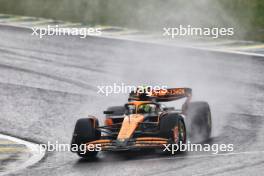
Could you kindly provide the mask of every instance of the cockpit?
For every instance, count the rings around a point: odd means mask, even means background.
[[[126,110],[126,114],[155,114],[159,112],[160,112],[160,108],[159,104],[146,102],[147,103],[142,102],[138,103],[140,102],[134,102],[132,103],[126,104],[125,106]]]

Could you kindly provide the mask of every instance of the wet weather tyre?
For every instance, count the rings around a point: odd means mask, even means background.
[[[207,102],[192,102],[188,105],[187,114],[187,118],[189,122],[189,127],[188,129],[190,133],[189,134],[190,137],[192,141],[204,141],[209,139],[211,135],[212,128],[212,124],[211,113],[209,105]]]
[[[97,156],[98,151],[86,151],[85,153],[81,147],[81,146],[85,146],[83,144],[96,140],[100,139],[102,133],[95,128],[98,126],[98,120],[96,119],[85,118],[83,119],[79,119],[76,123],[75,128],[74,130],[71,145],[73,150],[73,146],[78,146],[78,150],[76,152],[80,157],[90,159],[88,158],[93,158]]]
[[[182,151],[178,150],[173,151],[174,149],[178,149],[175,146],[176,143],[179,148],[181,144],[186,144],[186,129],[184,121],[179,115],[172,114],[168,114],[161,118],[160,123],[160,136],[164,138],[167,138],[169,142],[168,142],[170,150],[171,151],[166,151],[167,154],[169,154],[173,155],[179,153],[183,152]],[[174,148],[173,146],[174,144]]]

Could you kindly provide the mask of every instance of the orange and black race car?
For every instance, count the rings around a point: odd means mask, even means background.
[[[191,102],[192,92],[191,88],[171,88],[173,89],[157,90],[150,92],[145,92],[141,93],[137,91],[130,93],[128,101],[124,106],[119,106],[109,107],[104,113],[106,116],[104,125],[99,125],[97,118],[91,116],[88,118],[79,119],[76,124],[73,135],[72,142],[72,146],[79,146],[83,145],[88,146],[100,146],[101,151],[118,151],[138,149],[149,148],[164,148],[166,144],[173,144],[186,143],[187,139],[187,136],[191,138],[197,136],[204,140],[208,139],[211,134],[211,114],[209,106],[207,102]],[[182,98],[186,98],[186,100],[179,111],[172,107],[167,107],[160,103],[170,101],[181,99]],[[84,152],[80,150],[73,150],[80,156],[86,158],[96,157],[98,150],[91,150]]]

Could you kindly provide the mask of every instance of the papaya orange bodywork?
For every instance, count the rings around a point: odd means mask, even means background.
[[[123,121],[122,124],[122,126],[119,132],[117,139],[121,141],[125,140],[130,138],[138,126],[138,124],[144,120],[144,116],[139,114],[131,114],[133,115],[126,116]]]
[[[140,138],[135,138],[133,142],[129,145],[128,144],[128,149],[129,147],[136,148],[164,148],[164,145],[167,144],[168,144],[168,139],[157,137],[138,137]],[[85,144],[89,145],[90,148],[92,146],[90,145],[95,145],[100,144],[102,148],[102,150],[106,151],[109,150],[114,150],[115,141],[114,140],[102,139],[100,140],[98,140],[87,143]]]
[[[105,125],[111,126],[112,124],[113,126],[113,120],[110,118],[106,118],[105,121]]]

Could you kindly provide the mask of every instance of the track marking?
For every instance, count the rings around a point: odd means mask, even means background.
[[[135,42],[144,43],[154,44],[168,46],[174,46],[182,48],[191,49],[202,50],[207,51],[224,53],[251,56],[260,57],[264,57],[264,54],[243,51],[234,50],[239,48],[240,47],[232,48],[234,47],[224,48],[212,48],[199,46],[181,45],[173,43],[166,43],[166,40],[158,40],[154,38],[150,38],[149,40],[146,40],[146,38],[141,38],[136,39],[134,35],[133,38],[129,38],[121,34],[125,33],[123,34],[135,33],[135,31],[117,27],[102,26],[98,26],[96,27],[100,27],[104,30],[109,29],[118,29],[121,31],[111,32],[113,33],[106,32],[105,31],[106,35],[102,34],[102,36],[97,36],[95,37],[103,38],[119,40],[131,41]],[[43,25],[47,25],[50,23],[45,21],[51,21],[52,25],[54,20],[42,18],[39,18],[39,20],[40,21],[35,21],[31,24],[30,22],[26,22],[25,26],[17,24],[11,24],[1,23],[1,20],[6,20],[6,22],[13,22],[11,21],[15,19],[19,19],[22,18],[18,16],[14,16],[10,15],[9,18],[5,18],[1,19],[0,17],[0,25],[5,26],[11,27],[20,28],[31,30],[32,25],[36,25],[39,22]],[[246,45],[247,49],[253,48],[251,49],[263,48],[264,46],[264,45],[259,44],[261,45],[251,45],[247,46]],[[62,23],[62,25],[69,24],[66,22],[60,21],[58,21]],[[241,45],[241,50],[246,50],[242,48],[242,47],[246,47]],[[31,18],[26,16],[25,16],[24,18]],[[210,45],[210,43],[207,44]],[[1,13],[0,16],[1,18]],[[25,21],[20,21],[23,22]],[[149,36],[144,36],[147,37]]]
[[[258,49],[264,49],[264,44],[259,44],[257,45],[253,45],[241,46],[226,48],[229,50],[243,50]]]
[[[97,37],[110,39],[121,40],[136,42],[141,43],[147,43],[160,45],[169,46],[173,46],[181,48],[189,49],[193,49],[207,51],[222,53],[235,54],[248,56],[263,57],[264,57],[264,54],[252,53],[253,52],[235,51],[226,49],[208,48],[209,47],[190,46],[184,45],[164,43],[167,41],[150,41],[134,39],[125,38],[109,36],[105,36],[101,35],[103,36],[97,36]]]
[[[0,146],[0,154],[13,153],[27,152],[27,149],[23,148],[10,147],[6,148],[8,147],[2,148]]]
[[[43,150],[44,149],[40,150],[40,145],[29,142],[13,137],[1,134],[0,133],[0,138],[6,139],[12,141],[16,143],[25,145],[28,149],[31,154],[31,156],[28,160],[21,164],[17,167],[5,172],[0,173],[0,175],[4,175],[12,173],[22,169],[24,169],[40,161],[45,155],[45,151]]]
[[[174,156],[167,158],[157,158],[141,159],[134,159],[137,160],[152,161],[169,160],[186,159],[196,159],[208,157],[213,157],[228,156],[237,155],[254,154],[264,154],[264,151],[250,151],[246,152],[234,152],[230,153],[214,154],[197,155],[193,155],[189,156],[188,155],[182,156],[178,156],[172,157]]]

